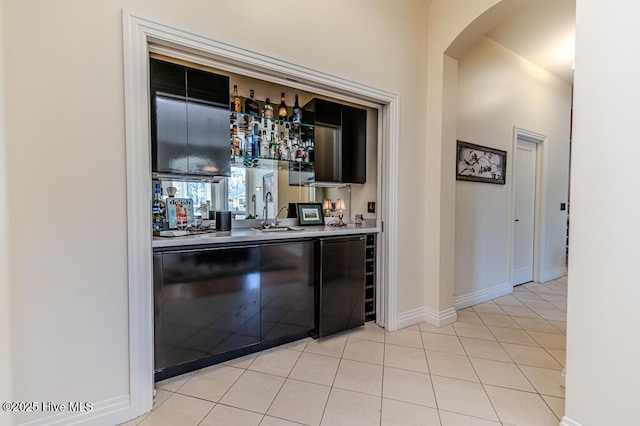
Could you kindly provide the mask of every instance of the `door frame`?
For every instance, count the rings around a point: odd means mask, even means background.
[[[544,216],[546,195],[544,151],[548,137],[542,134],[514,126],[513,137],[511,177],[512,185],[511,184],[510,229],[509,268],[509,278],[512,288],[514,284],[513,266],[515,245],[515,206],[516,202],[515,198],[516,184],[516,163],[518,141],[519,139],[534,143],[536,144],[536,164],[534,214],[534,227],[533,268],[533,282],[540,282],[543,268],[545,250],[544,221]]]
[[[160,23],[152,19],[138,16],[123,10],[126,184],[127,190],[127,240],[129,303],[129,417],[134,418],[151,410],[153,401],[153,288],[151,230],[149,220],[151,213],[151,164],[148,95],[148,59],[150,50],[165,50],[178,58],[213,64],[219,68],[293,87],[376,108],[378,112],[378,199],[380,206],[377,222],[380,242],[378,292],[383,317],[377,321],[392,331],[397,328],[398,247],[398,218],[400,115],[400,98],[398,94],[292,63],[280,58],[270,56]]]

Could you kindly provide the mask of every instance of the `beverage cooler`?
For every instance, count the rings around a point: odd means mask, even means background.
[[[324,238],[319,239],[319,248],[318,252],[319,264],[316,291],[316,328],[315,337],[324,337],[364,325],[365,281],[365,255],[366,235],[359,236]]]

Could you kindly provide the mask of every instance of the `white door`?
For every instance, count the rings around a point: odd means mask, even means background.
[[[534,143],[518,139],[515,168],[515,193],[513,271],[513,285],[520,284],[533,281],[534,247],[534,232],[536,177],[536,150],[538,146]]]

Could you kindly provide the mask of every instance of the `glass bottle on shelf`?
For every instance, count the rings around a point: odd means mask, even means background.
[[[266,98],[265,104],[264,106],[262,115],[266,118],[273,118],[274,112],[273,106],[272,106],[270,102],[270,98]]]
[[[164,228],[164,221],[165,221],[163,204],[162,197],[162,188],[160,183],[156,183],[155,192],[154,198],[152,206],[152,217],[153,235],[160,235],[160,233]]]
[[[285,100],[285,94],[283,91],[281,94],[281,102],[278,109],[278,118],[281,120],[286,120],[288,115],[288,111]]]
[[[244,114],[240,114],[238,118],[238,130],[243,132],[247,129],[249,121],[249,117],[245,116]],[[243,113],[244,111],[243,107],[241,107],[239,112]]]
[[[245,113],[255,115],[259,115],[259,104],[257,100],[255,99],[254,95],[254,91],[252,88],[250,91],[250,96],[245,102],[245,107],[244,109]]]
[[[232,95],[231,93],[232,105],[233,105],[232,110],[236,112],[241,112],[241,102],[240,98],[238,94],[238,89],[237,85],[234,85]]]
[[[300,123],[302,119],[302,110],[299,104],[298,98],[298,94],[296,92],[295,97],[295,103],[293,109],[293,113],[291,119],[292,122],[296,123]]]
[[[260,157],[268,158],[270,153],[270,145],[269,140],[267,136],[266,131],[263,131],[260,148]]]
[[[313,143],[311,140],[308,140],[308,162],[314,162],[315,160],[314,144]]]
[[[245,134],[244,149],[244,155],[248,157],[253,157],[253,136],[252,132],[248,132]]]
[[[259,156],[260,136],[260,121],[256,120],[253,125],[252,149],[252,156],[255,157]]]

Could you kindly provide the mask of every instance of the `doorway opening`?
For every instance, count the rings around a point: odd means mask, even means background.
[[[148,59],[150,51],[205,65],[212,63],[215,67],[280,84],[378,109],[378,173],[377,198],[382,206],[376,223],[380,230],[378,259],[380,283],[378,303],[379,320],[387,329],[397,328],[397,254],[399,146],[399,95],[265,55],[161,24],[146,18],[131,15],[125,11],[123,15],[126,142],[129,314],[130,419],[151,410],[153,393],[153,282],[149,190],[151,186],[151,162],[148,107]]]

